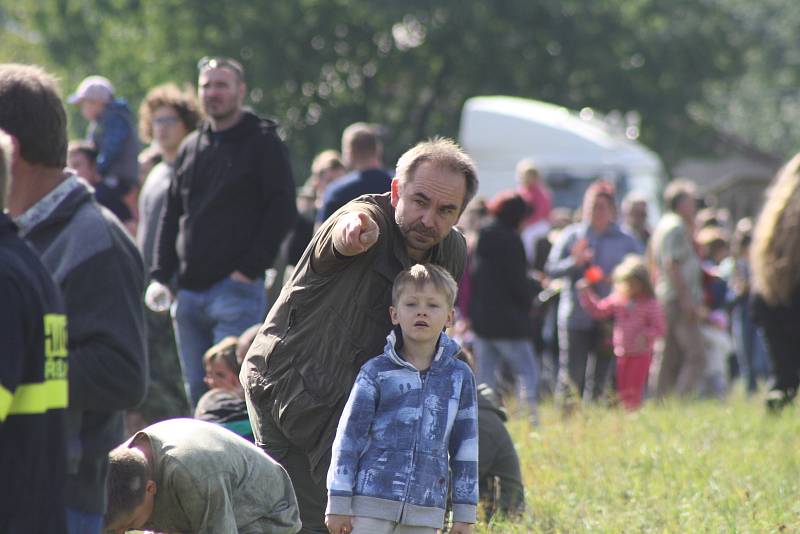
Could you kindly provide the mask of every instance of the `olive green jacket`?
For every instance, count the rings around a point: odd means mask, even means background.
[[[300,260],[292,277],[286,284],[248,352],[241,375],[251,406],[257,417],[270,414],[284,435],[290,442],[306,451],[316,481],[324,482],[339,418],[361,365],[382,352],[386,337],[392,327],[389,314],[392,284],[397,274],[415,263],[408,255],[390,201],[390,193],[359,197],[334,213],[318,230]],[[332,229],[341,216],[352,211],[364,211],[379,225],[379,240],[365,253],[351,257],[342,256],[333,248]],[[458,281],[463,272],[466,259],[466,244],[463,235],[453,228],[444,239],[430,251],[429,262],[445,267]]]
[[[139,433],[147,436],[152,451],[153,477],[157,484],[153,513],[146,527],[157,532],[173,532],[206,534],[235,533],[244,534],[268,532],[278,534],[295,534],[301,527],[295,494],[290,480],[285,470],[262,451],[242,438],[218,425],[191,419],[172,419],[146,428]]]

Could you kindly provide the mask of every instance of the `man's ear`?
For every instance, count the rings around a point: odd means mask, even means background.
[[[393,325],[398,325],[399,323],[399,319],[396,308],[394,306],[390,306],[389,311],[390,317]]]
[[[147,480],[145,490],[146,493],[151,495],[155,495],[157,492],[157,483],[153,480]]]
[[[400,192],[400,183],[396,177],[391,180],[391,203],[392,207],[396,208],[399,200]]]

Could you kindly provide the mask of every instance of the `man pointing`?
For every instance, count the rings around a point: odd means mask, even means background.
[[[360,196],[324,223],[316,233],[259,332],[246,358],[240,374],[257,443],[286,468],[295,487],[304,532],[328,532],[324,524],[326,493],[324,484],[337,423],[360,365],[380,353],[391,327],[389,312],[392,283],[397,274],[415,263],[426,262],[443,266],[458,280],[464,269],[466,253],[465,239],[453,226],[478,187],[474,162],[451,140],[437,139],[416,145],[400,158],[389,194]]]

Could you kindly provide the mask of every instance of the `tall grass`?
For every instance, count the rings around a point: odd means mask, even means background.
[[[477,526],[477,533],[585,532],[600,533],[725,533],[800,532],[800,415],[794,407],[777,416],[766,414],[762,402],[737,395],[725,402],[711,401],[649,403],[636,414],[599,407],[585,408],[565,420],[551,404],[542,405],[539,428],[531,427],[526,419],[513,420],[508,424],[521,460],[526,488],[526,513],[514,521],[497,518]]]

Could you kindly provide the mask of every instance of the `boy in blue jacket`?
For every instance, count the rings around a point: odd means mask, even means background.
[[[457,284],[446,270],[434,265],[415,265],[398,275],[394,282],[390,315],[395,328],[388,336],[384,353],[368,361],[360,370],[338,426],[327,479],[328,497],[326,524],[332,534],[384,533],[431,534],[443,527],[448,489],[452,485],[453,523],[451,534],[470,534],[475,521],[478,492],[478,449],[476,387],[469,366],[455,358],[461,347],[442,331],[453,322]]]

